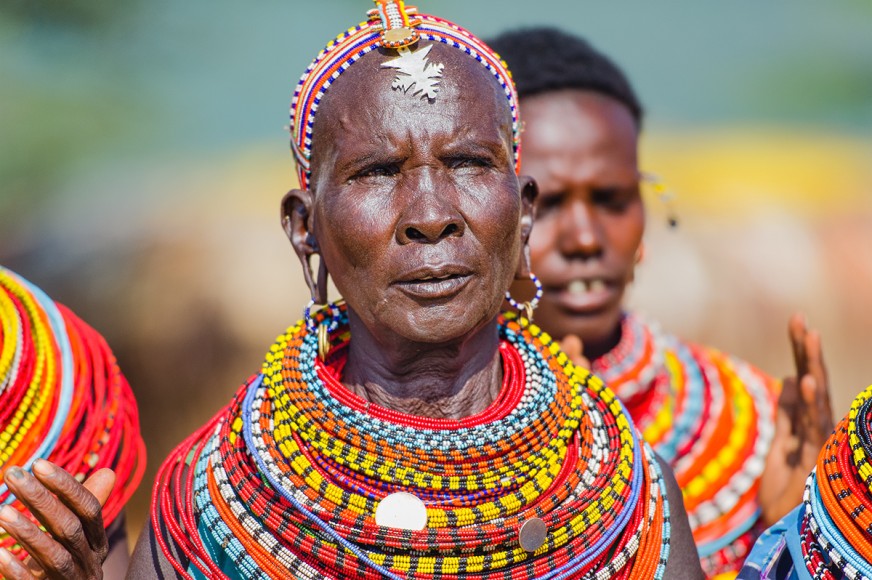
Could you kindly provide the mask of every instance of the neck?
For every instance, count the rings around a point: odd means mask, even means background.
[[[609,334],[593,339],[588,339],[583,342],[583,354],[591,362],[607,354],[619,345],[622,337],[622,323],[620,320]]]
[[[343,375],[343,382],[348,389],[368,401],[404,414],[444,419],[460,419],[481,412],[494,401],[501,387],[503,372],[499,351],[499,339],[496,319],[467,336],[445,344],[414,343],[406,341],[389,345],[379,343],[350,309],[349,321],[353,338],[349,345],[349,356]]]

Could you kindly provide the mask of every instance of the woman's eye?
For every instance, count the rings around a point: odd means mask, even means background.
[[[399,173],[399,166],[395,164],[381,164],[369,166],[363,169],[354,174],[351,179],[352,181],[366,178],[391,177]]]
[[[563,201],[564,196],[561,194],[553,194],[541,196],[537,202],[537,209],[541,212],[545,212],[559,208]]]
[[[625,188],[613,187],[599,188],[592,190],[592,199],[594,204],[605,208],[612,211],[621,211],[626,208],[631,198],[633,190]]]
[[[465,157],[457,157],[446,160],[446,164],[449,168],[454,169],[477,168],[481,168],[492,167],[493,165],[490,160],[480,157]]]

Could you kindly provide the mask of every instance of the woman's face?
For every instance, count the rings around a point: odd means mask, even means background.
[[[373,51],[349,69],[329,90],[315,120],[312,175],[314,231],[322,257],[341,295],[378,341],[389,344],[391,340],[437,343],[458,339],[493,320],[518,267],[524,239],[531,229],[533,194],[525,190],[522,196],[513,165],[511,119],[505,97],[483,67],[458,51],[434,44],[428,60],[445,65],[438,94],[433,102],[390,88],[397,71],[380,67],[389,58]]]
[[[644,229],[644,210],[640,194],[637,158],[637,127],[629,110],[618,101],[591,91],[568,90],[533,96],[522,101],[521,109],[525,124],[523,170],[537,181],[540,189],[535,225],[530,240],[532,269],[544,285],[544,294],[536,315],[536,322],[559,339],[570,334],[580,336],[589,354],[615,337],[621,317],[621,304],[626,285],[633,279],[633,272]]]

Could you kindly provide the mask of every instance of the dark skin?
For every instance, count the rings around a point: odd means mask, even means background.
[[[44,533],[27,518],[10,506],[0,509],[0,525],[24,547],[30,555],[23,563],[6,550],[0,548],[0,574],[11,580],[38,578],[66,579],[75,578],[103,578],[102,565],[109,555],[109,545],[102,517],[101,508],[108,498],[115,482],[115,474],[109,469],[100,469],[81,484],[64,470],[45,460],[38,460],[34,463],[32,475],[17,467],[6,470],[5,480],[11,491],[52,535]]]
[[[362,397],[402,412],[448,419],[472,415],[493,402],[502,382],[497,321],[504,294],[513,279],[529,277],[527,241],[532,225],[536,187],[532,180],[515,176],[512,157],[511,121],[507,103],[493,79],[480,65],[453,49],[435,43],[429,58],[446,66],[438,97],[431,102],[389,89],[394,74],[379,67],[387,56],[370,52],[340,77],[323,99],[314,129],[311,190],[291,190],[282,201],[282,221],[314,296],[322,300],[327,270],[348,303],[352,335],[343,383]],[[666,575],[670,578],[702,578],[677,485],[666,467],[673,522],[672,549]],[[163,555],[149,523],[139,539],[127,578],[178,578]],[[308,264],[317,252],[324,271],[312,272]]]
[[[629,109],[613,98],[593,91],[565,90],[531,96],[520,105],[525,119],[523,170],[536,178],[541,192],[537,202],[537,219],[530,240],[533,269],[546,288],[535,319],[551,335],[560,338],[564,351],[584,367],[619,344],[622,301],[627,285],[633,281],[635,267],[643,255],[644,205],[639,186],[638,129]],[[789,336],[796,364],[797,376],[785,380],[778,406],[775,438],[762,478],[760,497],[764,524],[771,525],[800,503],[805,480],[833,426],[828,383],[818,333],[808,330],[803,317],[796,315],[789,322]]]
[[[536,190],[530,180],[519,180],[513,171],[510,116],[496,85],[462,61],[463,54],[436,46],[430,54],[431,60],[452,67],[434,103],[396,91],[375,90],[363,100],[371,106],[348,108],[345,89],[357,91],[372,77],[390,81],[391,73],[380,67],[381,59],[368,59],[351,68],[328,94],[318,113],[313,151],[313,192],[291,191],[282,204],[289,235],[301,259],[317,250],[349,308],[353,340],[343,382],[355,393],[405,412],[434,417],[460,418],[484,408],[494,399],[501,375],[495,319],[503,300],[500,289],[530,270],[521,251],[532,226],[532,205]]]

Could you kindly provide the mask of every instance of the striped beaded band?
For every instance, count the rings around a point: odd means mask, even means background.
[[[327,45],[309,66],[296,87],[290,109],[291,148],[297,163],[300,187],[307,190],[311,174],[310,165],[313,127],[318,108],[326,92],[337,78],[364,55],[383,46],[382,35],[382,25],[378,19],[373,19],[349,29]],[[421,39],[442,43],[460,50],[474,59],[487,69],[500,85],[508,101],[512,116],[513,148],[516,173],[520,168],[520,125],[517,92],[505,62],[483,42],[465,29],[446,20],[430,15],[420,14],[415,16],[420,22],[415,29]]]
[[[613,350],[592,362],[593,372],[602,377],[627,406],[638,428],[657,453],[672,466],[682,489],[690,523],[704,569],[710,575],[736,570],[742,563],[758,533],[759,508],[756,500],[761,475],[774,433],[774,414],[777,384],[749,365],[713,350],[686,343],[627,313],[622,323],[621,341]]]
[[[872,578],[872,509],[870,458],[872,454],[872,385],[856,397],[848,414],[836,427],[819,456],[817,465],[807,479],[803,502],[803,511],[800,533],[806,568],[813,578],[863,580]]]
[[[29,470],[36,459],[46,459],[60,466],[81,481],[100,468],[107,467],[116,471],[117,482],[103,509],[104,522],[107,526],[114,521],[141,479],[145,465],[145,452],[139,429],[137,408],[131,390],[103,338],[66,308],[54,302],[39,289],[0,266],[0,472],[17,465]],[[26,555],[13,538],[0,531],[0,545],[22,558]],[[0,487],[0,502],[24,511],[4,483]]]

